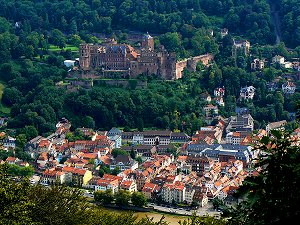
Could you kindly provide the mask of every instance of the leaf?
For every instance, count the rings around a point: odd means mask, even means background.
[[[262,139],[260,141],[261,143],[266,145],[270,142],[270,138],[267,136],[266,136],[262,137]]]
[[[271,134],[278,139],[280,139],[282,135],[281,131],[277,130],[271,130]]]

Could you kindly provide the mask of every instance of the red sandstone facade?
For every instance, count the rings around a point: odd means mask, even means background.
[[[174,80],[182,77],[182,72],[185,67],[193,71],[196,69],[196,65],[200,60],[204,65],[208,65],[213,58],[212,55],[206,55],[194,57],[183,61],[177,62],[175,53],[170,53],[165,50],[163,46],[160,46],[158,50],[154,50],[154,38],[147,34],[141,43],[141,49],[137,50],[131,46],[126,44],[118,44],[113,39],[100,45],[88,44],[80,44],[80,54],[79,63],[81,71],[85,74],[93,73],[104,77],[108,74],[115,73],[129,75],[129,77],[136,77],[140,74],[151,75],[153,74],[158,75],[162,78],[168,80]]]

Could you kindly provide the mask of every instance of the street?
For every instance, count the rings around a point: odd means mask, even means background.
[[[177,207],[175,208],[171,206],[160,206],[152,203],[148,204],[148,205],[153,207],[155,210],[163,212],[178,214],[183,215],[191,215],[194,213],[198,216],[211,216],[216,218],[220,218],[221,214],[221,212],[216,211],[212,208],[211,204],[209,204],[203,207],[200,207],[196,210],[189,210]]]

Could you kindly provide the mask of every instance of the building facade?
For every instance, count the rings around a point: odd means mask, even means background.
[[[142,40],[140,49],[136,49],[127,44],[119,44],[113,39],[107,40],[100,45],[98,44],[81,44],[79,50],[80,55],[79,58],[79,68],[83,75],[88,74],[99,75],[104,77],[119,76],[124,77],[128,76],[134,78],[141,74],[148,75],[159,75],[162,79],[171,80],[181,78],[183,69],[180,62],[177,62],[176,53],[169,53],[161,44],[158,49],[154,49],[154,39],[147,33]],[[209,54],[195,57],[185,60],[184,67],[189,67],[189,69],[195,70],[197,62],[201,61],[204,65],[208,65],[213,58],[213,56]]]

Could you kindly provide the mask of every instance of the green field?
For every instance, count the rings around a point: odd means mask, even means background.
[[[2,98],[3,92],[5,88],[5,85],[4,84],[0,82],[0,115],[9,115],[11,110],[10,108],[3,105],[2,102]]]
[[[62,49],[65,50],[70,50],[74,52],[76,52],[80,49],[78,47],[71,45],[66,45],[66,47]],[[58,51],[60,51],[63,50],[58,47],[54,45],[50,45],[48,50],[53,52]]]

